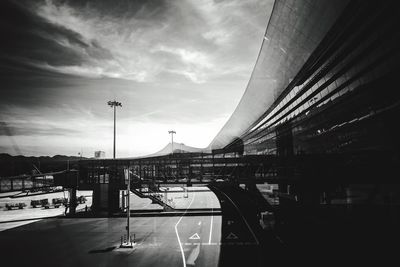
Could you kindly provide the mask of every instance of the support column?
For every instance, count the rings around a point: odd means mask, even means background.
[[[77,201],[76,188],[75,187],[70,189],[70,195],[69,212],[70,214],[74,214],[76,213]]]
[[[114,213],[119,212],[119,193],[120,189],[119,186],[118,186],[114,184],[109,184],[108,193],[108,214],[111,215]]]
[[[124,212],[126,207],[126,194],[125,190],[121,190],[123,191],[119,191],[120,193],[121,207],[120,208],[122,212]]]
[[[118,212],[120,209],[119,205],[120,201],[119,199],[120,195],[120,189],[117,185],[111,184],[96,184],[93,190],[93,199],[92,210],[97,213],[105,213],[109,215],[113,213]]]
[[[215,179],[215,175],[214,177],[215,172],[214,159],[214,153],[212,153],[212,179],[214,182]]]
[[[277,156],[279,157],[277,175],[290,180],[293,176],[293,172],[291,163],[290,158],[292,158],[294,154],[293,145],[293,139],[292,128],[290,123],[285,123],[276,128],[276,140]],[[287,207],[292,206],[293,202],[288,197],[291,193],[290,187],[289,183],[285,182],[281,182],[279,185],[279,192],[287,197],[282,196],[279,197],[279,202],[281,207]]]
[[[203,178],[203,151],[201,154],[200,169],[200,182],[202,182]]]

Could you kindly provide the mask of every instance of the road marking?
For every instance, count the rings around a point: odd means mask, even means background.
[[[183,267],[186,267],[186,262],[184,253],[181,241],[180,240],[180,239],[177,228],[178,225],[184,216],[187,212],[188,208],[189,209],[193,202],[195,198],[195,193],[193,193],[193,197],[190,203],[186,209],[184,213],[180,218],[176,224],[175,226],[175,230],[177,237],[179,245],[181,252],[183,264]]]
[[[200,239],[200,236],[196,233],[194,234],[190,237],[188,238],[191,239]]]
[[[210,227],[209,242],[207,243],[211,244],[212,235],[213,221],[213,217],[214,217],[212,214],[211,218]],[[213,213],[213,209],[212,207],[212,211]]]
[[[200,226],[202,222],[200,220],[198,223],[199,227]]]
[[[185,243],[181,243],[187,246],[199,246],[197,245],[206,246],[216,246],[214,245],[223,246],[255,246],[258,244],[255,242],[241,242],[235,241],[237,242],[231,242],[227,243],[221,242],[215,242],[208,244],[210,243],[198,243],[200,242],[192,243],[189,242]]]
[[[237,235],[233,234],[235,233],[230,232],[230,234],[225,238],[228,239],[238,239]]]

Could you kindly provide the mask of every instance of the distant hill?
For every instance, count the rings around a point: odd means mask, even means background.
[[[13,156],[4,153],[0,153],[0,177],[4,177],[25,174],[31,174],[35,169],[34,164],[42,173],[48,172],[65,170],[69,160],[69,167],[73,169],[76,165],[76,162],[82,159],[88,159],[75,156],[56,155],[52,157],[47,156],[33,157],[17,156]]]

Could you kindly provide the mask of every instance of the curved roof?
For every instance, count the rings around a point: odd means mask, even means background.
[[[260,118],[277,99],[293,79],[340,15],[347,4],[348,0],[337,1],[327,0],[310,1],[304,0],[276,0],[271,15],[256,63],[246,89],[237,107],[229,119],[208,147],[215,149],[219,149],[224,147],[240,136]]]

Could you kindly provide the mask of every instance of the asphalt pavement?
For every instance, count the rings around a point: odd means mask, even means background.
[[[125,232],[126,218],[53,218],[45,219],[0,232],[0,259],[4,266],[83,266],[87,267],[96,266],[218,266],[220,249],[222,217],[218,215],[210,216],[183,216],[161,217],[137,217],[131,218],[131,230],[135,237],[136,244],[133,249],[123,249],[119,248],[121,237]],[[215,198],[196,192],[189,192],[185,207],[189,209],[193,206],[200,206],[215,207]]]

